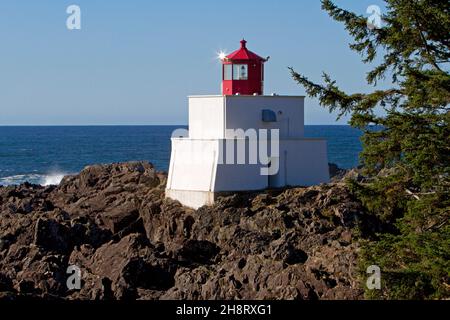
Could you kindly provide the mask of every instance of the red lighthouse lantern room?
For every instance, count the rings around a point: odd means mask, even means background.
[[[264,71],[264,64],[269,58],[265,59],[250,51],[246,47],[246,42],[244,39],[240,41],[241,45],[240,49],[237,50],[223,58],[222,61],[223,72],[222,79],[222,95],[234,95],[238,94],[245,95],[263,95]]]

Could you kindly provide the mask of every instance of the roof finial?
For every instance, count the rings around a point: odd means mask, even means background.
[[[243,38],[240,42],[241,44],[241,48],[246,48],[246,43],[248,42],[244,39]]]

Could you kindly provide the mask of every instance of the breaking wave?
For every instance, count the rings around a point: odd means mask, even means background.
[[[43,174],[27,174],[15,175],[4,177],[0,177],[0,185],[6,186],[13,185],[18,185],[22,183],[28,182],[33,184],[37,184],[45,186],[54,185],[58,185],[66,174],[67,173],[55,172],[57,173]]]
[[[67,174],[60,173],[56,173],[54,174],[46,175],[44,181],[45,182],[41,184],[45,186],[52,185],[59,185],[61,181],[64,177]]]

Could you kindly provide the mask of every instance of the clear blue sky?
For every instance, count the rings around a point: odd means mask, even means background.
[[[266,93],[301,95],[305,93],[290,77],[287,67],[291,66],[314,80],[319,80],[323,70],[336,79],[343,89],[351,91],[366,91],[370,89],[365,83],[365,74],[371,67],[361,63],[359,56],[348,48],[350,39],[342,25],[332,20],[322,11],[318,0],[231,0],[227,1],[197,0],[184,1],[108,0],[0,0],[0,125],[143,124],[187,124],[187,94],[220,94],[220,65],[215,56],[220,49],[230,52],[238,48],[240,39],[246,38],[249,49],[263,56],[271,55],[271,59],[266,65]],[[339,122],[315,101],[306,98],[306,124],[345,124],[345,118]],[[72,4],[80,5],[82,12],[82,30],[69,31],[66,27],[66,8]],[[335,0],[338,5],[365,15],[368,6],[374,4],[383,8],[383,0]]]

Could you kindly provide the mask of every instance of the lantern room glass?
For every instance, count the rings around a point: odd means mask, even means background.
[[[232,65],[228,64],[229,65],[224,65],[223,76],[223,80],[232,80]]]
[[[244,64],[234,64],[233,67],[233,80],[248,80],[248,65]]]

